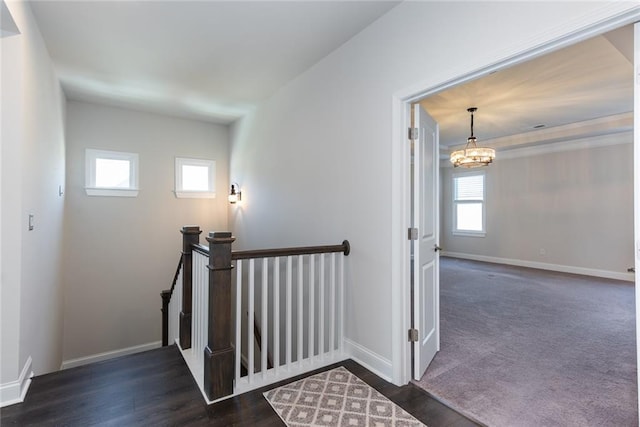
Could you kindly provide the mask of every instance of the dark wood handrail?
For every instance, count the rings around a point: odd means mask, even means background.
[[[170,294],[172,295],[176,285],[182,266],[183,261],[181,256],[178,263],[174,276],[170,290]]]
[[[169,304],[177,282],[182,265],[182,257],[181,255],[170,289],[161,291],[162,303],[162,346],[168,346],[168,319],[169,315],[168,310]]]
[[[272,249],[238,251],[232,251],[232,259],[235,260],[257,258],[262,258],[288,256],[305,255],[327,253],[335,253],[342,252],[346,256],[348,256],[350,252],[350,245],[348,240],[344,240],[340,245],[313,246],[305,247],[296,247]]]
[[[303,255],[329,253],[337,253],[342,252],[347,257],[350,252],[350,245],[348,240],[344,240],[341,245],[333,245],[298,247],[281,248],[238,251],[233,251],[231,256],[233,260],[257,258],[262,258]],[[193,251],[201,253],[202,255],[209,256],[209,248],[201,244],[194,244],[192,247]]]
[[[191,246],[193,251],[201,253],[203,255],[208,257],[209,255],[209,247],[205,245],[198,243],[199,244],[194,244]]]
[[[337,252],[342,252],[347,257],[351,251],[351,247],[348,240],[344,240],[341,245],[309,246],[301,246],[290,248],[266,249],[257,249],[245,251],[231,251],[231,259],[271,258],[282,256],[309,255],[318,254],[325,254]],[[209,256],[209,248],[199,243],[191,246],[194,252],[199,252],[205,256]]]
[[[258,348],[261,352],[263,351],[262,344],[261,329],[257,322],[257,320],[254,316],[254,335]],[[269,369],[273,368],[272,356],[268,351],[267,353],[267,369]]]

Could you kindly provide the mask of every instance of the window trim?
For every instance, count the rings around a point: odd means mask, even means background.
[[[200,159],[180,157],[175,157],[175,172],[174,191],[176,198],[215,198],[216,196],[215,186],[216,164],[216,160],[204,159]],[[208,191],[186,190],[182,189],[182,166],[206,166],[208,169]]]
[[[95,149],[85,149],[85,190],[87,195],[92,196],[123,197],[137,197],[139,190],[138,184],[139,166],[139,156],[137,153],[123,152]],[[111,187],[96,187],[96,163],[97,159],[125,160],[129,161],[130,166],[129,173],[129,188]]]
[[[486,171],[471,171],[469,172],[454,173],[452,176],[452,190],[451,194],[452,202],[452,234],[456,236],[479,237],[486,237]],[[457,228],[458,217],[457,212],[457,208],[458,204],[466,204],[477,203],[480,202],[482,206],[482,231],[466,230],[461,230]],[[456,179],[465,176],[483,176],[483,193],[482,200],[462,201],[456,201]]]

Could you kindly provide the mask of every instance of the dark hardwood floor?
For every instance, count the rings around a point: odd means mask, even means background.
[[[188,426],[204,425],[217,426],[283,426],[284,424],[261,395],[264,391],[303,377],[298,377],[208,406],[205,402],[178,350],[174,345],[159,349],[35,377],[24,402],[0,409],[0,425],[5,426],[43,425],[48,426]],[[342,365],[346,368],[430,427],[452,427],[477,426],[473,422],[430,397],[426,392],[411,384],[399,388],[383,380],[353,361],[349,360],[319,371]]]

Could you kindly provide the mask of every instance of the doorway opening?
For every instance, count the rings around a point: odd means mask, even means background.
[[[407,104],[418,102],[431,96],[436,95],[446,90],[480,78],[488,76],[497,71],[506,69],[515,64],[520,64],[538,57],[544,53],[562,48],[580,42],[587,40],[595,34],[603,34],[607,31],[613,28],[618,28],[635,20],[637,16],[627,17],[626,21],[622,22],[618,21],[614,23],[607,23],[597,26],[597,28],[590,28],[582,33],[577,35],[569,40],[565,40],[561,42],[553,43],[537,50],[523,54],[517,58],[472,74],[460,79],[447,83],[414,96],[408,96],[399,101],[397,111],[404,114],[405,119],[400,123],[407,123],[407,117],[410,117],[407,111]],[[410,345],[405,345],[403,370],[405,381],[410,375],[406,367],[411,365],[407,357],[410,353],[411,348]],[[631,114],[623,115],[617,118],[620,123],[633,123],[634,116],[632,107]],[[532,146],[531,141],[520,140],[522,150],[536,150]],[[501,152],[506,153],[510,150],[503,147],[498,147],[504,149],[498,151],[498,157],[496,162],[500,161]],[[613,146],[621,143],[609,140],[609,145]],[[600,124],[591,122],[590,125],[594,127]],[[631,168],[635,170],[638,169],[637,163]],[[405,155],[405,163],[410,156],[410,155]],[[630,259],[631,264],[635,263],[634,258]],[[639,143],[636,141],[634,142],[632,137],[632,145]],[[466,130],[465,126],[460,125],[461,129]],[[555,126],[548,126],[550,129],[561,125],[557,125]],[[633,252],[633,243],[631,243],[631,252]],[[405,307],[409,307],[410,303],[408,301]],[[479,128],[477,134],[481,137]],[[552,144],[548,140],[546,144]],[[449,214],[446,213],[442,216],[444,217]],[[465,109],[461,108],[463,114]],[[462,124],[464,120],[458,121]],[[633,68],[633,59],[631,66]],[[408,318],[407,323],[411,320]],[[619,126],[627,126],[622,124]],[[541,250],[538,254],[542,254]],[[406,265],[410,265],[408,261]],[[586,138],[584,135],[582,139]]]

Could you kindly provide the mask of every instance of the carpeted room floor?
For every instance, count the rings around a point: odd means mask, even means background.
[[[638,426],[637,396],[634,283],[442,257],[441,264],[441,349],[421,380],[415,383],[459,411],[485,424],[498,427],[561,426]]]

